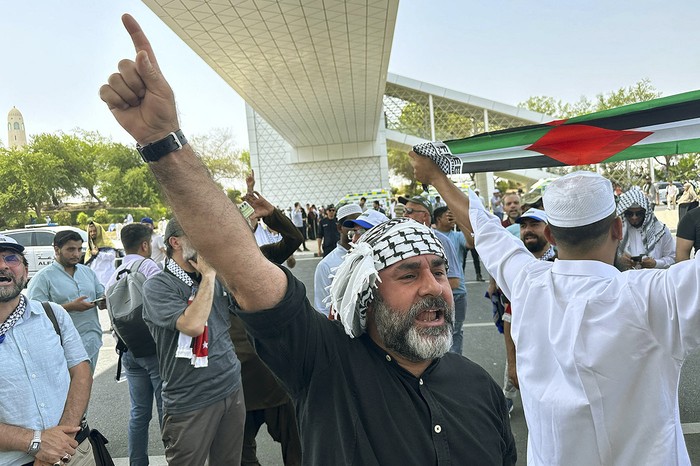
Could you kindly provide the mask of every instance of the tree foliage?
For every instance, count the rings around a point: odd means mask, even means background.
[[[243,177],[250,167],[250,155],[248,151],[243,151],[238,148],[234,138],[230,129],[226,128],[215,128],[205,135],[195,135],[190,139],[190,143],[199,155],[209,170],[212,177],[215,181],[220,183],[223,179],[230,178],[238,178]]]
[[[622,106],[633,103],[650,100],[660,97],[661,93],[655,89],[650,80],[645,78],[630,86],[620,88],[611,92],[597,94],[592,101],[583,95],[577,102],[570,103],[548,96],[534,96],[519,104],[518,106],[555,117],[563,119]]]

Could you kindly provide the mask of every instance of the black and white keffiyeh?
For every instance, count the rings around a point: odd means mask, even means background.
[[[642,239],[646,254],[652,251],[665,232],[665,225],[658,220],[654,214],[647,196],[639,188],[632,188],[619,197],[616,212],[618,216],[623,215],[625,211],[631,207],[639,207],[645,210],[645,218],[640,228],[642,229]],[[630,227],[629,222],[625,220],[623,223],[623,238],[619,247],[619,251],[625,251],[629,236],[628,231]]]
[[[442,171],[446,174],[461,174],[462,164],[461,159],[453,155],[451,151],[447,145],[440,141],[435,141],[431,142],[423,143],[413,146],[413,150],[416,154],[428,157],[435,162]]]
[[[408,218],[397,218],[373,227],[364,234],[358,243],[354,244],[335,272],[330,289],[330,301],[333,308],[339,315],[347,334],[352,337],[360,336],[365,331],[367,306],[374,296],[374,290],[378,285],[380,271],[402,260],[420,255],[433,254],[447,260],[443,247],[431,229]]]
[[[20,300],[18,305],[15,309],[1,325],[0,323],[0,344],[4,341],[6,333],[10,331],[23,315],[26,309],[26,305],[27,301],[24,295],[20,294]]]

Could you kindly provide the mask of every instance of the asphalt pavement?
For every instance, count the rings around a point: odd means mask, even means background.
[[[101,431],[109,440],[108,448],[118,466],[127,465],[127,428],[129,413],[129,399],[127,382],[118,383],[114,380],[117,360],[112,337],[105,333],[94,381],[89,411],[89,419],[91,426]],[[482,366],[501,385],[503,380],[505,353],[503,339],[492,322],[490,301],[484,298],[487,282],[476,282],[473,266],[469,255],[465,272],[467,280],[468,296],[467,318],[464,325],[464,355]],[[693,464],[700,464],[700,351],[689,358],[684,365],[680,380],[680,413],[688,449]],[[518,464],[526,465],[527,428],[520,400],[516,399],[511,419],[512,430],[516,441],[519,459]],[[313,274],[319,259],[314,257],[312,253],[296,253],[297,263],[292,272],[306,285],[307,296],[313,303]],[[258,436],[258,457],[261,465],[283,465],[279,447],[270,437],[263,426]],[[151,422],[149,442],[153,465],[165,465],[162,446],[156,422]],[[104,329],[109,327],[106,311],[100,311]],[[639,406],[637,412],[630,412],[630,416],[641,415],[647,407]]]

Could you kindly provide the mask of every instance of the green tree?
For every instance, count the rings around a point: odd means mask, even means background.
[[[611,92],[597,94],[593,102],[584,96],[574,103],[568,103],[549,96],[534,96],[525,101],[518,104],[518,106],[558,118],[567,118],[604,110],[638,102],[651,100],[660,97],[661,93],[655,89],[648,78],[644,78],[633,85],[627,87],[623,87]]]
[[[71,213],[67,211],[63,210],[62,210],[53,215],[53,220],[60,225],[70,225],[72,224],[72,220]]]
[[[215,128],[205,135],[195,135],[189,141],[192,147],[193,147],[209,170],[212,177],[218,183],[227,178],[241,178],[250,167],[250,155],[248,151],[243,151],[237,148],[234,138],[230,129],[224,128]]]
[[[103,146],[98,156],[106,168],[100,173],[100,193],[110,205],[127,207],[146,206],[161,204],[161,196],[154,177],[135,149],[121,144],[111,143]]]
[[[29,206],[38,219],[42,217],[42,208],[57,199],[58,194],[65,186],[66,181],[61,172],[62,161],[53,154],[39,151],[28,145],[23,147],[10,150],[2,150],[1,154],[3,162],[0,166],[0,176],[3,180],[4,187],[0,191],[0,205],[5,215],[14,212],[24,212]]]

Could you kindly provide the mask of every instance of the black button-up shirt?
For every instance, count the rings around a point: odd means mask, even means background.
[[[347,336],[339,323],[330,321],[313,309],[306,298],[305,287],[285,269],[288,276],[287,294],[275,309],[260,312],[239,314],[256,340],[259,355],[283,383],[295,402],[303,447],[303,463],[311,465],[422,465],[510,465],[516,463],[516,452],[505,401],[501,389],[481,367],[463,357],[450,353],[433,362],[419,378],[406,371],[366,335],[353,339]]]

